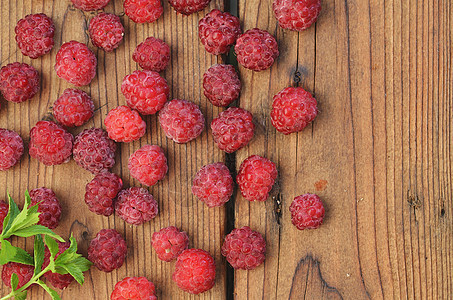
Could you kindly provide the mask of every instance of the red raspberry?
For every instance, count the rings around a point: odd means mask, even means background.
[[[126,243],[124,239],[116,230],[112,229],[102,229],[90,243],[88,250],[88,259],[100,270],[106,272],[110,272],[121,267],[123,265],[127,252],[127,248]]]
[[[32,14],[28,15],[24,18],[19,20],[15,28],[16,37],[15,38],[19,48],[24,56],[28,56],[33,59],[35,59],[49,52],[52,48],[54,44],[54,39],[55,26],[51,18],[41,12],[40,14]]]
[[[119,46],[123,39],[125,30],[121,22],[120,18],[116,15],[108,13],[102,13],[91,19],[89,26],[89,31],[90,37],[92,42],[96,47],[101,48],[108,52],[112,51]]]
[[[40,88],[40,79],[38,71],[33,67],[24,63],[15,62],[2,67],[0,70],[0,90],[5,100],[18,103],[23,102],[32,98],[37,94]]]
[[[71,134],[58,124],[50,121],[40,121],[31,129],[30,133],[29,152],[30,156],[38,159],[42,163],[46,165],[58,165],[69,161],[72,151],[74,138]]]
[[[148,37],[145,41],[139,44],[135,50],[132,57],[134,61],[138,63],[141,68],[157,72],[160,72],[166,69],[170,59],[170,47],[163,41],[159,39],[152,37]]]
[[[214,286],[215,282],[216,268],[214,259],[207,251],[200,249],[186,249],[178,256],[174,272],[172,278],[181,289],[192,294],[200,294],[210,289]]]
[[[59,77],[77,86],[81,86],[88,85],[96,75],[97,60],[94,54],[85,44],[75,41],[70,41],[62,45],[56,56],[56,60],[55,69]]]
[[[274,0],[273,5],[273,9],[276,17],[279,23],[280,27],[287,29],[298,31],[302,31],[310,27],[314,23],[315,23],[320,13],[321,9],[321,0]]]
[[[78,165],[94,174],[101,172],[103,170],[107,170],[113,167],[115,163],[115,159],[116,143],[108,137],[107,132],[100,128],[92,128],[90,129],[86,129],[76,136],[73,151],[73,157]]]
[[[316,229],[322,224],[325,213],[325,210],[323,204],[318,195],[314,194],[305,194],[300,196],[295,197],[289,208],[291,215],[291,220],[293,224],[300,230],[309,229]]]
[[[218,147],[222,150],[228,153],[232,153],[242,148],[247,145],[254,135],[255,126],[253,122],[253,117],[250,112],[241,108],[232,107],[220,113],[218,117],[211,122],[211,127],[214,140]]]
[[[308,124],[314,120],[318,112],[316,99],[311,94],[300,87],[289,87],[284,89],[274,96],[271,114],[272,125],[281,133],[288,134],[303,130]]]
[[[157,20],[161,16],[163,12],[163,8],[160,0],[125,0],[123,4],[124,9],[126,14],[133,22],[138,23],[151,23]]]
[[[71,0],[75,7],[82,10],[86,11],[90,11],[99,10],[103,8],[108,4],[110,0]]]
[[[185,15],[189,15],[195,12],[202,10],[209,4],[211,0],[169,0],[170,5],[178,12]]]
[[[64,274],[54,273],[50,271],[49,271],[44,274],[44,277],[48,280],[46,281],[51,283],[54,287],[61,289],[64,289],[75,280],[74,279],[70,274]],[[70,247],[70,242],[58,242],[59,248],[59,250],[55,257],[56,258],[66,250]],[[44,256],[44,261],[42,266],[42,270],[43,269],[47,267],[50,261],[50,252],[46,246]]]
[[[204,128],[205,119],[199,107],[195,103],[184,100],[175,99],[166,103],[164,107],[159,114],[159,122],[167,137],[170,138],[177,143],[186,143],[194,139],[200,135]]]
[[[193,180],[192,193],[196,196],[209,207],[215,207],[220,206],[229,201],[229,200],[233,193],[233,179],[226,165],[222,163],[212,163],[214,164],[209,164],[203,167],[198,171]]]
[[[112,300],[157,300],[157,297],[155,295],[155,287],[153,283],[144,277],[127,277],[117,283],[116,284],[110,298]]]
[[[81,90],[75,89],[66,89],[63,93],[55,102],[53,106],[53,114],[57,121],[63,125],[70,127],[79,126],[84,124],[93,116],[94,112],[94,105],[92,100],[90,96],[85,92]]]
[[[22,138],[15,132],[7,129],[0,128],[0,171],[3,171],[9,169],[15,165],[19,162],[24,152],[24,146]]]
[[[204,94],[213,105],[221,107],[226,107],[238,98],[241,88],[241,83],[238,75],[235,69],[232,65],[227,65],[217,64],[210,67],[204,74],[203,78],[203,82]]]
[[[3,224],[4,220],[7,215],[9,210],[9,206],[8,203],[2,200],[1,202],[0,200],[0,232],[2,232],[3,228]]]
[[[218,9],[214,9],[199,21],[199,37],[207,52],[216,55],[228,53],[231,47],[236,41],[236,40],[241,33],[240,22],[238,18],[227,12],[222,12]]]
[[[244,227],[233,229],[232,232],[225,237],[225,241],[222,246],[221,251],[222,255],[224,256],[234,269],[240,269],[249,270],[254,269],[263,263],[265,259],[266,245],[265,239],[263,237],[259,232],[252,230],[247,226]]]
[[[90,211],[100,215],[109,216],[113,213],[114,209],[114,202],[117,195],[123,186],[121,178],[117,175],[113,173],[106,171],[102,171],[95,176],[91,182],[86,185],[85,202],[88,206]]]
[[[247,31],[238,38],[235,46],[235,50],[239,64],[248,69],[255,71],[260,71],[269,69],[279,55],[278,45],[276,40],[271,34],[264,30],[255,28]]]
[[[109,137],[117,142],[129,142],[137,140],[141,138],[145,134],[146,128],[146,124],[140,116],[137,111],[133,110],[128,107],[123,105],[111,110],[110,111],[104,121]]]
[[[17,288],[19,289],[20,288],[30,281],[34,274],[34,266],[27,265],[14,262],[10,262],[4,265],[3,264],[2,275],[2,280],[5,285],[10,288],[11,288],[11,277],[14,272],[17,275],[19,280]]]
[[[265,201],[274,184],[278,174],[276,166],[273,162],[263,157],[256,155],[252,155],[242,162],[237,177],[237,182],[241,191],[242,196],[249,201]]]
[[[164,261],[169,262],[177,258],[182,252],[188,248],[189,243],[189,239],[187,233],[183,231],[180,231],[177,227],[173,226],[168,226],[170,227],[163,228],[159,231],[154,233],[152,236],[152,246],[155,250],[157,254],[159,259]]]
[[[149,186],[155,185],[158,181],[164,178],[168,170],[167,159],[163,151],[159,146],[153,145],[145,145],[137,150],[129,157],[128,168],[132,177],[136,179],[142,184]]]
[[[151,194],[146,189],[137,187],[132,187],[127,189],[126,189],[119,192],[117,200],[115,204],[115,210],[117,215],[126,222],[133,225],[140,225],[144,223],[149,221],[157,216],[158,212],[158,206],[157,202]]]
[[[39,219],[38,224],[52,229],[56,228],[59,224],[62,209],[59,201],[54,192],[50,189],[43,187],[42,188],[34,189],[29,192],[31,199],[31,206],[38,205]]]
[[[166,80],[156,72],[148,70],[142,70],[144,71],[137,70],[124,78],[120,89],[126,98],[128,106],[136,110],[143,115],[149,115],[157,113],[158,111],[162,109],[169,95],[169,88]]]

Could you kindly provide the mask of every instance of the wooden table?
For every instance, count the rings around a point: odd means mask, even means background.
[[[94,268],[87,272],[84,287],[73,284],[61,293],[63,299],[107,299],[115,283],[127,276],[145,276],[157,285],[159,299],[262,299],[451,299],[453,292],[453,249],[451,153],[452,83],[452,8],[449,1],[375,0],[323,0],[323,10],[316,25],[301,33],[286,31],[278,27],[271,8],[271,0],[239,0],[238,11],[243,30],[259,27],[275,35],[279,43],[280,57],[270,70],[258,73],[238,67],[244,88],[237,105],[253,112],[257,127],[256,136],[246,148],[227,156],[215,147],[209,128],[195,141],[180,146],[165,138],[155,116],[146,117],[147,133],[140,141],[121,145],[113,171],[122,176],[126,186],[138,186],[127,170],[127,159],[132,152],[144,144],[156,144],[163,147],[169,159],[169,173],[165,179],[149,189],[159,202],[160,212],[157,218],[141,226],[129,226],[117,217],[102,217],[89,212],[83,201],[85,185],[93,176],[72,162],[48,168],[26,155],[16,167],[0,174],[0,198],[6,198],[7,191],[22,204],[24,190],[43,186],[54,189],[63,204],[62,223],[55,231],[66,238],[73,231],[85,255],[90,240],[101,228],[115,228],[126,238],[129,250],[125,265],[113,273],[103,273]],[[25,103],[15,104],[1,100],[0,126],[17,131],[28,144],[29,130],[39,120],[46,117],[52,104],[69,84],[57,77],[54,71],[55,55],[62,43],[73,39],[88,43],[98,57],[98,73],[92,85],[82,88],[91,94],[97,109],[94,118],[85,126],[70,131],[75,135],[85,128],[103,127],[103,120],[110,109],[126,102],[119,89],[123,77],[139,68],[130,57],[137,44],[149,36],[161,38],[172,46],[171,64],[163,74],[171,87],[171,97],[188,99],[200,105],[208,123],[221,111],[209,103],[202,93],[202,75],[208,67],[226,59],[208,54],[198,40],[197,21],[213,8],[236,8],[227,1],[213,0],[206,10],[188,17],[177,15],[165,0],[163,16],[153,24],[136,24],[122,16],[126,31],[124,43],[112,54],[93,48],[86,31],[88,23],[95,13],[84,13],[73,8],[68,0],[2,0],[0,6],[1,22],[1,65],[17,61],[31,63],[41,73],[42,89],[38,96]],[[209,209],[192,195],[190,188],[193,175],[205,164],[224,160],[235,170],[251,154],[264,155],[279,165],[279,181],[271,197],[264,203],[250,203],[237,194],[225,207]],[[199,296],[192,296],[179,290],[170,278],[175,264],[159,261],[150,244],[151,233],[170,225],[176,225],[189,233],[191,247],[206,249],[216,258],[218,277],[214,289]],[[300,133],[287,136],[276,132],[269,119],[272,96],[285,87],[295,84],[298,76],[301,86],[314,93],[319,103],[320,113],[314,123]],[[252,271],[233,271],[219,253],[223,238],[232,228],[248,225],[266,236],[268,257],[263,265]],[[52,17],[56,25],[55,46],[50,54],[33,61],[21,55],[14,40],[14,26],[25,14],[43,12]],[[294,196],[313,191],[321,196],[326,206],[325,223],[317,230],[298,231],[291,223],[288,208]],[[105,11],[123,15],[122,0],[112,0]],[[29,299],[48,299],[42,289],[32,288]],[[32,242],[16,239],[15,244],[30,248]],[[9,291],[2,286],[1,295]]]

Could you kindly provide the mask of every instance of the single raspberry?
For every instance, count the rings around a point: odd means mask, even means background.
[[[185,15],[189,15],[196,12],[204,9],[209,4],[211,0],[169,0],[170,5],[178,12]]]
[[[0,90],[5,100],[18,103],[23,102],[32,98],[37,94],[40,88],[40,79],[38,71],[33,67],[24,63],[15,62],[8,64],[0,69]]]
[[[115,159],[116,143],[108,137],[107,132],[100,128],[93,128],[84,130],[76,136],[73,151],[73,157],[78,165],[94,174],[101,172],[103,170],[107,170],[113,167],[115,163]]]
[[[145,134],[146,128],[146,124],[140,116],[137,111],[133,110],[127,106],[123,105],[109,111],[107,116],[104,121],[109,137],[117,142],[129,142],[137,140],[141,138]]]
[[[199,21],[199,37],[207,52],[216,55],[228,53],[231,47],[236,41],[236,40],[241,33],[240,22],[238,18],[227,12],[222,12],[218,9],[214,9]]]
[[[0,171],[6,170],[12,167],[17,164],[20,160],[24,152],[24,146],[22,138],[15,132],[7,129],[0,128]]]
[[[203,78],[203,82],[204,94],[213,105],[221,107],[226,107],[238,98],[241,88],[241,83],[238,75],[234,67],[230,65],[217,64],[210,67],[204,74]]]
[[[145,185],[150,186],[154,185],[160,180],[164,178],[168,170],[167,159],[163,151],[159,146],[153,145],[145,145],[137,150],[129,157],[128,168],[132,177],[136,179],[141,183]]]
[[[106,272],[110,272],[121,267],[123,265],[127,252],[127,248],[126,243],[124,239],[116,230],[112,229],[102,229],[90,243],[88,250],[88,259],[100,270]]]
[[[270,68],[279,55],[278,45],[276,40],[271,34],[264,30],[256,28],[247,31],[238,38],[235,46],[235,50],[239,64],[248,69],[255,71],[261,71]]]
[[[321,0],[274,0],[273,5],[273,9],[276,17],[279,23],[280,27],[287,29],[298,31],[302,31],[310,27],[314,23],[315,23],[320,13],[321,9]]]
[[[156,72],[148,70],[136,70],[131,74],[126,76],[123,80],[121,87],[122,92],[126,98],[127,105],[132,108],[137,110],[140,113],[144,115],[149,115],[154,114],[161,110],[166,102],[169,95],[169,88],[166,80]]]
[[[75,7],[82,10],[87,11],[91,11],[103,9],[110,1],[111,0],[71,0]]]
[[[88,85],[96,75],[97,61],[96,57],[92,51],[84,44],[76,41],[70,41],[62,45],[56,56],[56,60],[55,69],[59,77],[77,86],[81,86]]]
[[[177,258],[182,252],[188,248],[189,243],[189,239],[187,233],[183,231],[180,231],[177,227],[173,226],[168,226],[170,227],[163,228],[159,231],[154,233],[152,236],[152,246],[155,250],[157,254],[159,259],[164,261],[169,262]]]
[[[222,255],[224,256],[234,269],[242,269],[249,270],[254,269],[263,263],[265,259],[266,245],[265,239],[263,237],[259,232],[252,230],[247,226],[244,227],[233,229],[232,232],[225,237],[225,241],[222,246],[221,251]]]
[[[53,114],[56,120],[63,125],[69,127],[80,126],[84,124],[93,116],[94,112],[94,104],[90,96],[85,92],[81,90],[69,88],[65,90],[61,96],[54,102],[53,109]]]
[[[215,207],[220,206],[229,201],[229,200],[233,193],[233,179],[227,167],[224,163],[212,163],[204,166],[197,172],[193,180],[192,193],[196,196],[209,207]]]
[[[68,286],[74,281],[74,277],[69,274],[64,274],[54,273],[49,271],[42,275],[46,278],[47,282],[49,282],[55,287],[60,289],[64,289]],[[70,242],[58,242],[59,250],[55,257],[56,258],[70,247]],[[46,246],[44,256],[44,261],[42,267],[42,269],[46,268],[49,264],[50,260],[50,251]]]
[[[30,130],[29,155],[37,159],[42,163],[46,165],[58,165],[69,161],[72,151],[74,138],[71,134],[58,124],[50,121],[40,121]]]
[[[38,224],[52,229],[56,228],[59,224],[62,209],[59,201],[54,192],[50,189],[43,187],[41,188],[34,189],[29,192],[31,199],[31,206],[38,205],[39,220]]]
[[[28,15],[24,18],[19,20],[15,28],[15,39],[23,55],[28,56],[33,59],[35,59],[49,52],[52,48],[54,44],[54,39],[55,26],[51,18],[41,12],[40,14],[32,14]]]
[[[135,49],[132,57],[134,61],[138,63],[141,68],[157,72],[160,72],[166,69],[170,59],[170,48],[168,44],[161,40],[153,37],[148,37],[145,41],[139,44]]]
[[[85,202],[88,206],[89,210],[95,213],[100,215],[109,216],[113,213],[114,209],[114,203],[117,195],[123,186],[121,178],[117,175],[113,173],[107,171],[103,171],[99,173],[86,185]]]
[[[237,177],[237,182],[241,191],[242,196],[249,201],[265,201],[274,184],[278,174],[276,166],[273,162],[263,157],[256,155],[252,155],[243,161],[240,167]]]
[[[7,215],[9,210],[9,206],[8,203],[2,200],[1,202],[0,200],[0,232],[2,232],[3,228],[3,224],[4,220]]]
[[[140,225],[144,223],[149,221],[157,216],[158,212],[158,203],[150,193],[146,189],[137,187],[133,187],[126,189],[119,192],[117,200],[115,204],[115,210],[117,215],[126,222],[133,225]]]
[[[232,107],[220,113],[218,117],[211,122],[211,127],[214,140],[218,147],[222,150],[228,153],[232,153],[242,148],[247,145],[254,135],[255,126],[253,122],[253,117],[250,112],[241,108]]]
[[[164,107],[159,114],[159,122],[167,137],[170,138],[177,143],[186,143],[194,139],[200,135],[204,128],[205,119],[199,107],[195,103],[184,100],[175,99],[166,103]]]
[[[303,130],[308,124],[314,120],[318,112],[316,99],[311,94],[300,87],[289,87],[284,89],[274,96],[271,114],[272,125],[281,133],[288,134]]]
[[[157,297],[155,295],[155,287],[153,283],[144,277],[127,277],[117,283],[116,284],[110,298],[112,300],[157,300]]]
[[[316,229],[322,224],[325,213],[325,210],[322,202],[318,195],[314,194],[305,194],[300,196],[295,197],[289,208],[291,215],[291,220],[293,224],[300,230],[309,229]]]
[[[123,4],[124,9],[126,14],[133,22],[138,23],[151,23],[157,20],[161,16],[163,12],[163,8],[160,0],[125,0]]]
[[[101,48],[108,52],[111,52],[119,46],[123,39],[125,30],[121,22],[120,18],[116,15],[108,13],[102,13],[91,19],[89,26],[89,31],[90,37],[92,42],[96,47]]]
[[[17,275],[19,280],[18,283],[17,289],[21,288],[23,286],[30,281],[34,274],[34,266],[22,264],[14,262],[10,262],[4,265],[3,264],[2,275],[2,280],[5,285],[10,288],[11,288],[11,277],[14,272]]]
[[[174,272],[172,276],[173,281],[175,281],[178,287],[187,292],[193,294],[199,294],[211,289],[215,285],[216,268],[214,259],[207,251],[200,249],[186,249],[178,256]]]

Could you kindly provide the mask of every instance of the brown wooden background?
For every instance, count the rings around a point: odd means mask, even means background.
[[[158,144],[166,150],[170,167],[168,176],[150,190],[159,202],[160,212],[157,218],[142,226],[134,227],[113,216],[107,218],[90,213],[83,202],[84,186],[93,176],[72,162],[61,166],[46,167],[25,155],[20,164],[8,171],[0,173],[0,198],[5,198],[8,191],[22,204],[24,190],[44,186],[54,189],[64,206],[61,226],[55,230],[65,238],[73,231],[84,254],[90,240],[102,228],[115,228],[126,237],[129,249],[125,265],[118,270],[107,274],[92,268],[83,287],[73,284],[61,294],[63,299],[108,299],[115,283],[127,276],[146,276],[157,285],[159,299],[254,299],[451,299],[453,294],[453,225],[451,161],[452,76],[452,9],[450,0],[322,0],[323,9],[317,24],[301,34],[278,28],[271,9],[272,0],[238,0],[238,13],[244,31],[259,26],[275,35],[280,45],[280,57],[270,70],[258,73],[239,68],[243,86],[241,98],[238,105],[253,112],[257,125],[257,134],[249,146],[228,157],[216,148],[209,130],[205,130],[201,137],[186,145],[178,145],[166,139],[157,123],[156,116],[147,117],[148,132],[140,141],[121,145],[114,171],[121,175],[126,186],[139,185],[127,171],[127,158],[134,150],[147,143]],[[2,65],[17,61],[30,63],[41,72],[42,91],[30,101],[20,104],[8,103],[1,98],[0,127],[17,130],[27,143],[30,128],[47,114],[51,105],[69,84],[58,78],[53,70],[55,55],[62,43],[74,39],[89,44],[98,57],[98,73],[92,85],[82,88],[91,94],[97,109],[94,119],[83,127],[72,130],[75,135],[84,128],[103,126],[103,120],[110,109],[125,103],[119,87],[123,77],[139,68],[131,58],[134,48],[148,36],[160,37],[172,46],[171,64],[163,74],[171,87],[171,97],[187,99],[199,103],[209,122],[220,112],[203,97],[201,82],[204,71],[210,66],[226,59],[208,54],[198,40],[197,21],[213,8],[234,9],[229,1],[213,0],[205,11],[186,17],[176,14],[164,0],[164,14],[156,23],[145,25],[132,23],[126,16],[121,17],[126,28],[125,42],[114,52],[108,54],[93,48],[86,33],[87,24],[94,13],[84,13],[73,8],[68,0],[2,0],[0,6],[0,56]],[[234,170],[250,154],[264,155],[278,164],[280,176],[272,197],[264,203],[249,203],[238,194],[226,207],[209,209],[193,197],[190,190],[191,180],[196,171],[207,163],[226,161]],[[201,295],[194,296],[181,292],[171,280],[174,264],[159,261],[149,244],[152,233],[168,225],[176,225],[189,233],[191,247],[203,248],[213,254],[217,262],[218,276],[215,288]],[[285,136],[275,131],[270,123],[269,114],[273,95],[285,87],[296,84],[295,72],[301,76],[299,85],[314,93],[319,102],[320,113],[315,122],[301,133]],[[249,225],[266,237],[268,249],[266,263],[252,271],[232,271],[219,253],[223,237],[235,226]],[[43,12],[52,17],[56,25],[55,46],[50,54],[33,61],[21,55],[14,40],[14,26],[25,14]],[[317,192],[327,205],[325,222],[319,230],[299,231],[291,225],[288,207],[293,197],[308,192]],[[112,0],[105,10],[121,15],[123,11],[121,0]],[[29,299],[48,299],[43,290],[32,288]],[[15,240],[16,244],[30,248],[31,241]],[[2,286],[1,296],[10,292]]]

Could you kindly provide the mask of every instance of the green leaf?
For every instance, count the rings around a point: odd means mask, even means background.
[[[26,300],[27,296],[27,290],[24,291],[14,295],[15,299],[16,300]]]
[[[34,225],[14,231],[14,235],[21,237],[28,237],[41,234],[45,234],[46,235],[54,238],[61,242],[64,242],[64,239],[62,238],[47,227],[40,225]]]
[[[15,219],[20,212],[19,209],[16,204],[13,200],[11,196],[8,193],[8,197],[9,207],[8,213],[4,220],[3,224],[4,226],[3,227],[2,236],[4,237],[5,235],[11,227],[12,224]]]
[[[16,273],[12,273],[11,278],[11,286],[13,291],[17,290],[17,288],[19,281],[18,275]]]
[[[33,259],[28,252],[20,248],[12,246],[10,242],[6,240],[3,240],[1,244],[0,255],[0,263],[1,265],[5,264],[9,262],[15,262],[34,266],[34,262]]]
[[[15,231],[25,228],[38,223],[39,219],[39,212],[37,212],[38,207],[36,205],[29,207],[31,199],[27,191],[26,194],[25,204],[23,210],[16,214],[15,218],[11,217],[8,221],[7,230],[3,234],[3,239],[9,238],[10,236],[15,235]],[[13,210],[18,209],[14,202],[10,196],[10,206]]]
[[[52,300],[61,300],[61,299],[57,292],[46,285],[43,281],[39,280],[38,279],[37,284],[38,284],[43,288],[45,289],[47,293],[49,293],[52,298]]]
[[[79,267],[74,263],[70,264],[67,264],[62,267],[67,270],[70,275],[80,284],[82,285],[84,282],[84,277],[83,273]]]
[[[54,258],[58,252],[59,250],[59,246],[57,242],[52,238],[46,235],[45,235],[44,239],[45,243],[47,246],[50,252],[51,256],[50,260],[54,260]]]
[[[34,275],[37,275],[40,271],[41,273],[41,269],[44,259],[45,248],[43,240],[41,235],[36,235],[34,241],[34,267],[35,265],[34,271]]]

